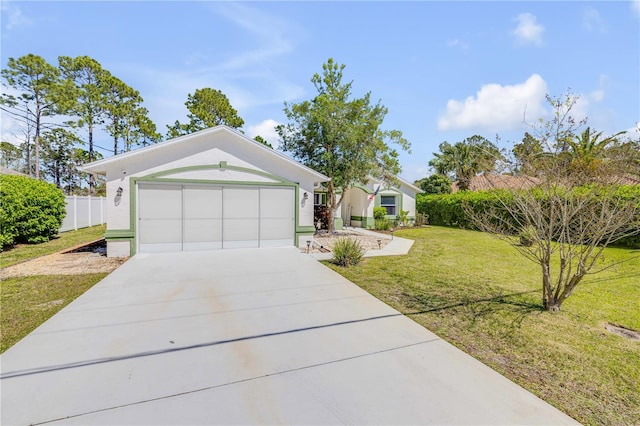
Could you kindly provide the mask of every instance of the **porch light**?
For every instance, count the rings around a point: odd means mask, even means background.
[[[116,195],[119,197],[121,197],[123,192],[123,188],[122,187],[118,187],[117,192],[116,190]]]
[[[308,200],[309,196],[310,195],[306,192],[304,192],[303,196],[303,200],[306,200],[304,201]]]

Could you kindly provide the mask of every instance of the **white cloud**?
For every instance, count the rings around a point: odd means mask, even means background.
[[[291,30],[289,24],[283,21],[276,16],[264,14],[257,9],[243,4],[233,3],[220,3],[215,6],[214,11],[240,27],[243,31],[255,35],[258,48],[246,51],[242,51],[222,63],[221,68],[232,69],[244,69],[248,67],[258,66],[293,51],[293,43],[288,35]]]
[[[14,2],[10,1],[4,0],[1,5],[1,10],[3,17],[2,19],[5,23],[5,28],[8,30],[24,26],[30,26],[34,23],[31,19],[23,15],[22,11]]]
[[[254,138],[255,136],[259,135],[273,146],[275,150],[279,145],[279,136],[275,130],[275,127],[282,123],[280,123],[272,119],[266,119],[256,125],[247,127],[247,134],[250,138]]]
[[[590,6],[584,10],[582,24],[583,22],[583,27],[589,31],[597,31],[601,33],[606,33],[607,27],[604,20],[596,9]]]
[[[640,122],[638,122],[635,126],[628,129],[627,129],[625,134],[622,139],[634,140],[636,140],[640,139]]]
[[[640,18],[640,0],[632,0],[630,6],[633,14],[638,18]]]
[[[522,44],[532,44],[538,46],[542,45],[542,35],[545,29],[542,25],[538,24],[536,16],[530,13],[520,13],[514,20],[518,21],[518,25],[512,32],[518,42]]]
[[[455,48],[459,48],[463,50],[467,50],[469,48],[469,44],[460,40],[456,38],[451,40],[447,41],[447,46],[450,47]]]
[[[477,92],[476,97],[470,96],[463,101],[451,99],[447,102],[446,111],[438,120],[438,130],[442,131],[474,128],[495,131],[513,130],[522,126],[525,110],[528,117],[539,117],[544,115],[545,96],[547,92],[547,84],[539,74],[532,74],[524,83],[512,85],[489,84],[485,85]]]

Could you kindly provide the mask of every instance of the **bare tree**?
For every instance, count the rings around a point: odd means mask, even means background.
[[[496,192],[496,204],[482,211],[466,206],[465,210],[473,222],[480,230],[491,233],[510,242],[522,255],[540,265],[542,276],[542,304],[547,311],[558,311],[563,303],[573,292],[586,275],[599,272],[611,266],[603,261],[603,252],[606,247],[623,238],[640,233],[640,191],[622,191],[619,186],[621,169],[615,160],[602,157],[579,157],[580,153],[572,149],[584,135],[577,137],[576,129],[585,123],[576,123],[571,117],[570,112],[578,97],[569,93],[558,99],[547,98],[554,111],[553,119],[532,126],[533,135],[545,148],[536,162],[538,185],[533,189],[515,188],[508,192]]]

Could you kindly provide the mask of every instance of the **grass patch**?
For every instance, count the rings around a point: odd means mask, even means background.
[[[396,235],[416,240],[408,256],[369,258],[354,267],[346,269],[326,264],[373,295],[584,424],[603,425],[638,424],[640,417],[640,343],[605,331],[604,324],[609,323],[640,331],[639,250],[612,248],[605,250],[605,262],[632,259],[597,275],[587,276],[557,314],[544,312],[541,303],[541,274],[537,265],[525,259],[506,243],[479,232],[439,227],[399,231]]]
[[[38,244],[20,244],[15,246],[0,253],[0,267],[4,268],[22,262],[46,255],[55,253],[67,248],[73,247],[79,245],[99,239],[103,237],[106,229],[106,225],[100,225],[67,232],[61,233],[54,237],[49,242]]]
[[[102,273],[98,274],[31,276],[5,279],[0,282],[0,303],[2,307],[2,312],[0,316],[0,353],[5,351],[102,279],[109,274]]]

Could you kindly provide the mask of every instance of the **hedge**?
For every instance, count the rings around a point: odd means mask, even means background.
[[[416,202],[416,211],[429,216],[429,224],[440,226],[459,227],[465,229],[477,229],[465,214],[463,205],[469,206],[476,212],[481,212],[491,208],[501,207],[504,203],[508,203],[512,199],[511,192],[507,190],[493,190],[489,191],[461,191],[451,194],[427,195],[418,195]],[[640,186],[636,185],[621,186],[616,189],[614,196],[627,200],[640,200]],[[615,245],[634,248],[640,248],[640,234],[617,241]],[[576,194],[586,191],[588,187],[575,189]],[[508,214],[505,209],[505,220],[513,221]],[[542,192],[535,193],[533,189],[535,197],[544,197]]]
[[[55,185],[38,180],[22,176],[8,175],[0,175],[0,247],[4,248],[19,243],[39,243],[48,241],[52,236],[57,234],[66,213],[65,208],[65,196]]]

